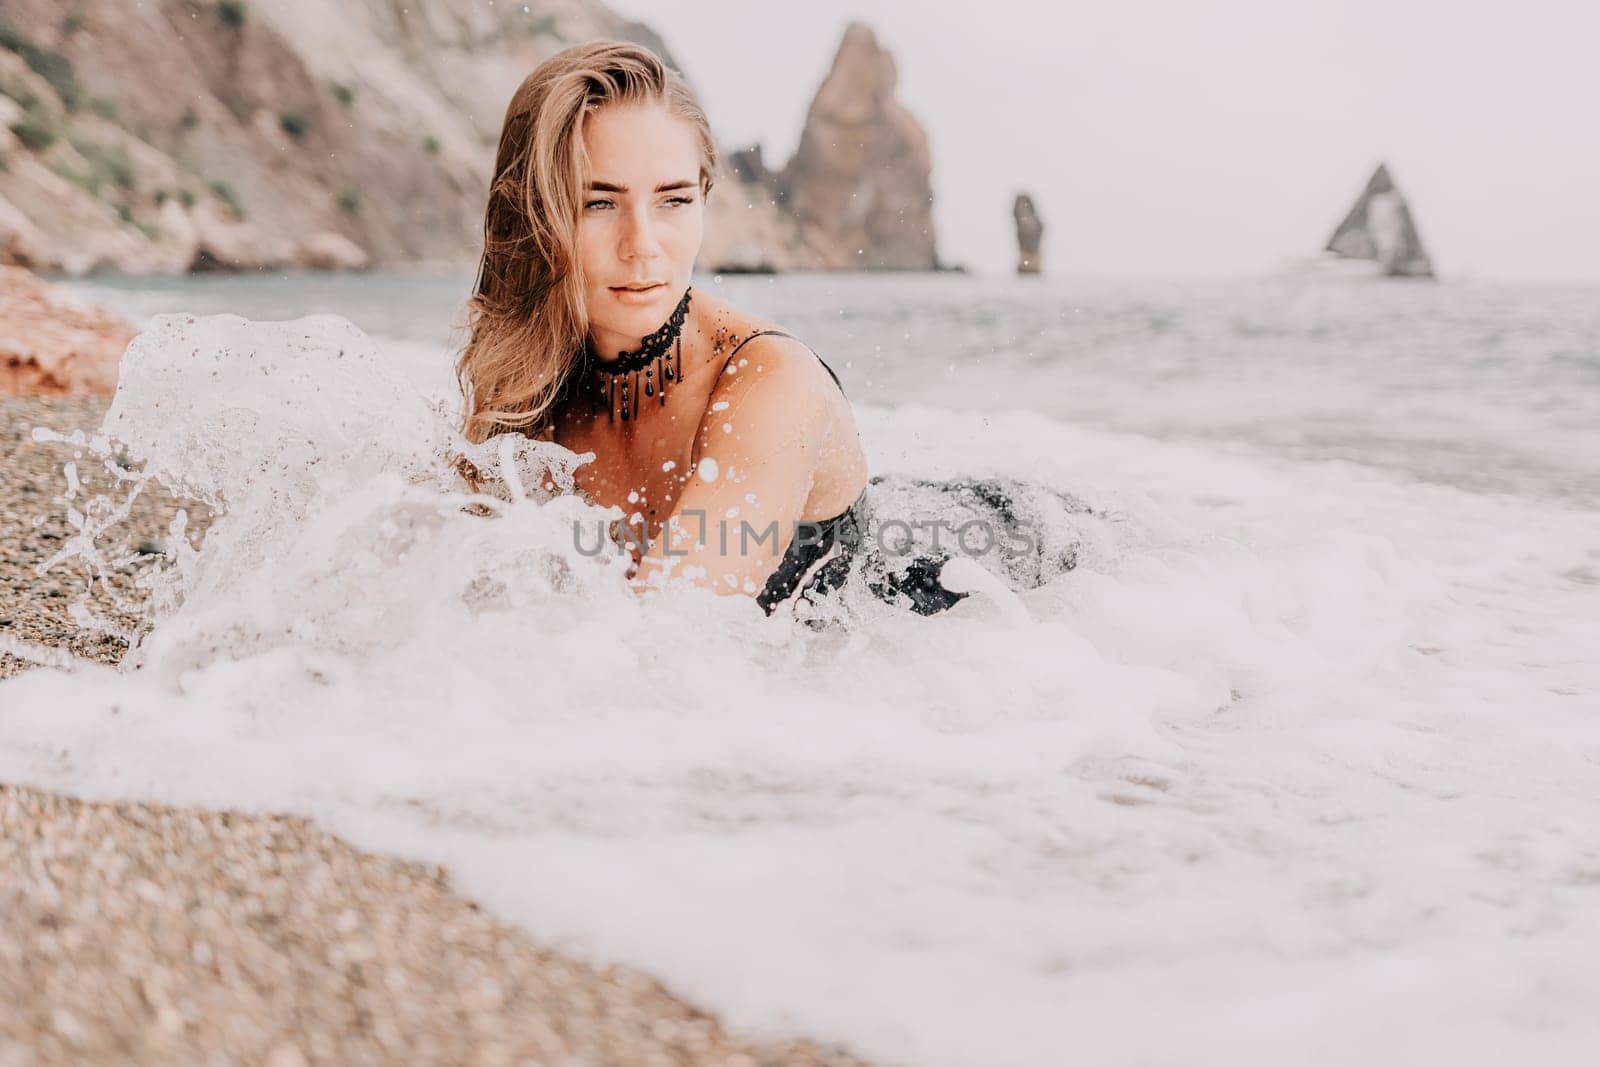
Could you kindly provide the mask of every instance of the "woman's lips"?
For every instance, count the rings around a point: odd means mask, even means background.
[[[629,302],[649,302],[661,289],[665,288],[664,284],[658,284],[647,288],[637,289],[631,289],[624,287],[612,287],[611,291],[617,298]]]

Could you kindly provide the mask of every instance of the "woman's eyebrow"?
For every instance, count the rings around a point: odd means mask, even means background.
[[[592,191],[609,192],[624,194],[629,191],[627,187],[603,181],[590,181],[587,188]],[[654,191],[657,193],[695,187],[696,183],[690,180],[679,180],[679,181],[663,183],[656,186]]]

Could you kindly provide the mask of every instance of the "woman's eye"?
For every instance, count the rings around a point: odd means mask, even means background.
[[[614,207],[614,202],[608,199],[597,199],[584,202],[584,210],[595,210]],[[693,197],[683,196],[668,197],[664,203],[670,206],[681,206],[691,204],[695,202]]]

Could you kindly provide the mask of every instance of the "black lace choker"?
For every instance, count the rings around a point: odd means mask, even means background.
[[[668,382],[681,380],[681,333],[690,302],[692,287],[686,290],[666,323],[657,330],[643,338],[640,347],[633,351],[623,351],[614,361],[603,361],[593,358],[591,346],[589,363],[598,374],[592,394],[591,413],[596,414],[598,395],[603,392],[608,400],[608,417],[613,420],[619,410],[623,422],[637,414],[641,396],[658,397],[664,406]]]

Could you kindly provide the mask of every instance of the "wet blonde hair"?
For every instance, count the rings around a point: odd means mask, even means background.
[[[474,293],[467,304],[465,324],[470,336],[456,366],[464,401],[464,436],[476,443],[503,432],[522,431],[533,437],[546,428],[562,386],[580,357],[588,325],[576,234],[589,169],[582,136],[586,117],[609,103],[657,104],[693,125],[700,142],[702,195],[709,193],[720,161],[706,116],[684,80],[649,49],[627,42],[603,41],[568,48],[533,69],[511,99],[503,124],[484,222],[484,246]]]

